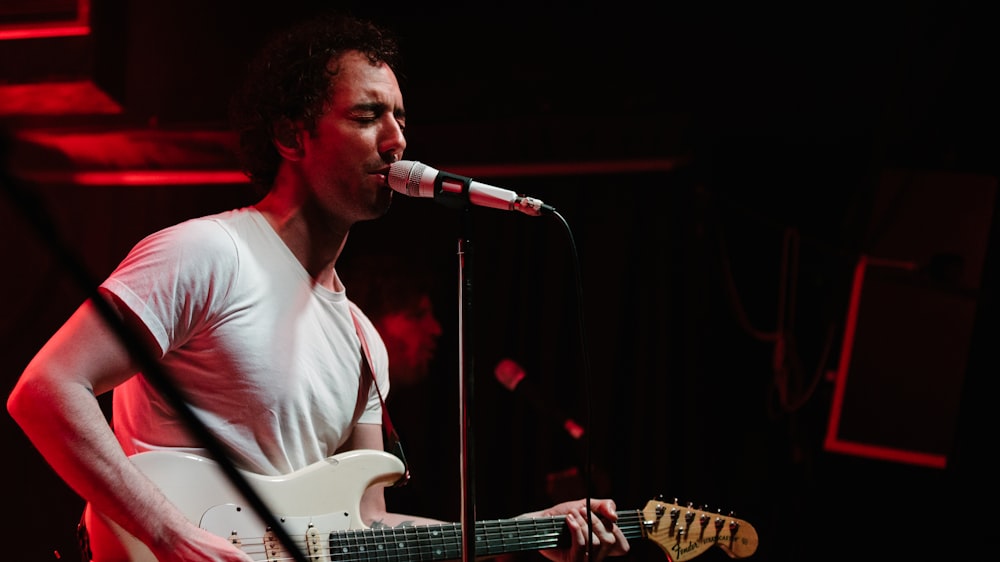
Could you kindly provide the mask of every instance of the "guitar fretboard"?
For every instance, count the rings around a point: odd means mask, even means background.
[[[336,531],[330,534],[330,546],[331,560],[339,562],[425,562],[460,559],[462,555],[462,525],[455,523],[437,525]],[[488,556],[514,552],[548,549],[563,546],[568,537],[565,531],[566,525],[564,516],[534,518],[491,520],[475,522],[475,556]],[[643,534],[641,526],[642,517],[639,511],[619,512],[618,525],[627,539],[641,538]]]

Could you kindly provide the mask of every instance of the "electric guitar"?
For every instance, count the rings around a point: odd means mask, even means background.
[[[290,474],[274,477],[241,472],[279,521],[300,552],[310,560],[332,562],[425,562],[462,559],[461,523],[389,528],[368,528],[361,519],[359,509],[362,492],[374,485],[389,486],[403,474],[403,465],[395,456],[381,451],[359,450],[338,454]],[[156,451],[137,454],[130,458],[194,524],[231,541],[258,562],[288,561],[293,559],[276,535],[251,508],[213,460],[185,453]],[[693,558],[715,545],[735,559],[753,555],[759,541],[753,526],[741,520],[654,498],[641,510],[619,510],[617,524],[628,539],[651,539],[668,555],[668,561],[682,562]],[[557,547],[566,544],[565,516],[491,520],[474,522],[476,557]],[[88,505],[83,520],[93,562],[155,562],[155,557],[141,542]]]

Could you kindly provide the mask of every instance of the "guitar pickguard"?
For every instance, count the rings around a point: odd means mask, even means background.
[[[288,560],[292,558],[278,539],[276,534],[268,530],[266,524],[250,509],[232,503],[214,506],[206,510],[199,523],[200,527],[222,537],[226,538],[249,553],[263,552],[268,560]],[[277,515],[279,520],[289,536],[296,537],[304,537],[304,542],[296,546],[305,550],[304,554],[313,557],[328,559],[330,555],[328,534],[332,531],[346,530],[350,528],[350,514],[344,511],[320,515],[304,516],[291,516]]]

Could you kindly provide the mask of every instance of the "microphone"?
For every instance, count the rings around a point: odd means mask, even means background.
[[[512,392],[516,392],[527,398],[538,410],[551,416],[565,429],[573,439],[578,440],[584,436],[584,428],[574,420],[554,407],[549,400],[545,400],[531,384],[525,380],[526,373],[521,366],[513,360],[505,358],[499,361],[494,370],[496,378],[505,388]]]
[[[515,210],[533,216],[539,216],[544,212],[554,212],[554,208],[537,199],[520,195],[515,192],[475,181],[470,178],[444,172],[415,161],[400,160],[390,165],[388,180],[389,187],[395,191],[408,196],[433,198],[437,201],[448,206],[461,207],[468,203],[474,205],[503,210]]]

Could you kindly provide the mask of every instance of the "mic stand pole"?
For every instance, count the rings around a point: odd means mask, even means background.
[[[473,248],[469,225],[471,212],[468,206],[461,209],[460,226],[460,235],[458,243],[458,294],[459,300],[458,313],[459,395],[461,488],[462,494],[462,562],[472,562],[476,559],[474,527],[475,523],[475,511],[474,452],[471,405],[473,404],[473,354],[467,351],[472,350],[472,324],[471,320],[472,296],[472,266]]]

